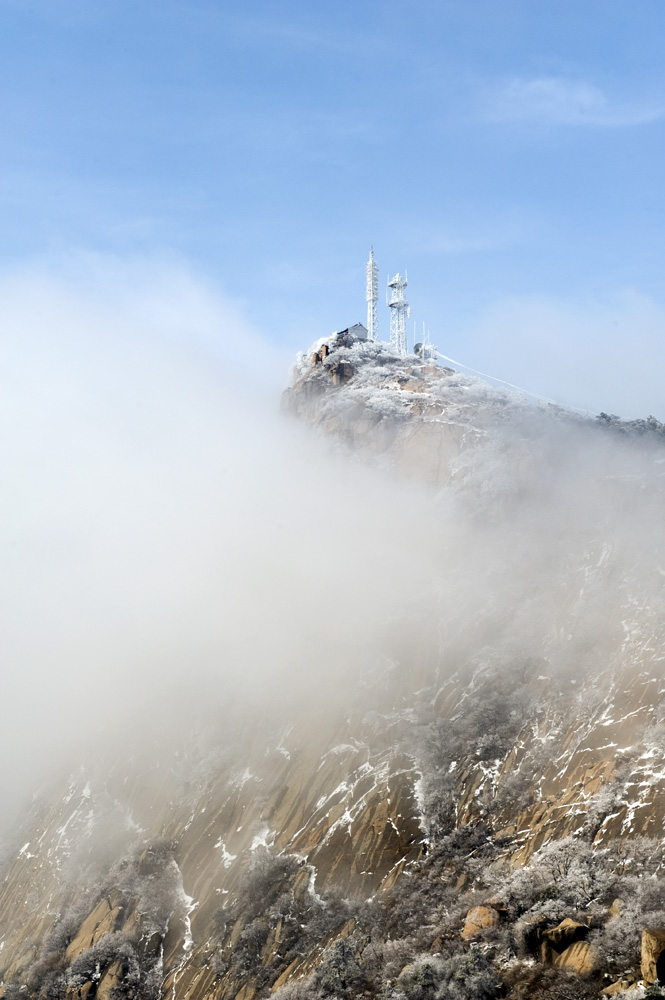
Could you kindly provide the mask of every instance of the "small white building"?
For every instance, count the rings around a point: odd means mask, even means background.
[[[360,322],[352,326],[341,331],[337,331],[337,335],[348,335],[357,339],[364,340],[368,340],[368,329]]]

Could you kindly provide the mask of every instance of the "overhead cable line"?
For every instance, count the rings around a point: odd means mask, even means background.
[[[443,354],[435,349],[436,355],[441,358],[478,376],[500,383],[520,392],[537,399],[562,408],[571,410],[587,416],[591,415],[590,411],[581,409],[568,404],[562,404],[557,401],[526,390],[516,385],[501,379],[479,371],[472,368]]]

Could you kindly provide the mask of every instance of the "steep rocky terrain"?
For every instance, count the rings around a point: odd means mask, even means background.
[[[656,979],[665,909],[662,856],[665,777],[665,620],[662,588],[665,560],[662,508],[664,452],[659,433],[622,434],[615,423],[594,422],[521,399],[415,357],[397,358],[381,345],[332,337],[299,359],[284,400],[285,412],[333,437],[358,460],[379,466],[387,481],[410,478],[426,498],[414,516],[429,519],[436,571],[416,594],[404,594],[404,619],[377,624],[376,650],[345,677],[338,700],[249,706],[236,702],[190,737],[139,751],[119,744],[114,761],[88,768],[35,801],[6,857],[0,899],[0,958],[4,996],[229,998],[379,995],[409,1000],[431,997],[586,997],[610,986],[615,995]],[[399,525],[387,543],[409,548],[409,525]],[[327,517],[341,527],[356,511]],[[640,963],[644,928],[652,930]]]

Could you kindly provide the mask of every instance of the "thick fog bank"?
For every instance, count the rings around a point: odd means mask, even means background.
[[[24,796],[56,759],[78,760],[104,747],[114,755],[129,719],[133,728],[172,730],[176,739],[234,696],[261,703],[289,691],[325,700],[373,642],[377,624],[395,615],[404,596],[421,584],[429,558],[422,530],[414,529],[410,546],[394,545],[393,531],[409,521],[414,504],[413,489],[387,485],[369,470],[335,453],[313,434],[279,417],[279,396],[288,376],[288,361],[263,341],[218,294],[175,267],[78,262],[64,275],[36,269],[4,277],[0,374],[2,407],[4,682],[0,748],[6,762],[0,792],[5,803]]]
[[[520,409],[485,428],[481,442],[461,453],[442,492],[399,480],[360,462],[322,435],[279,417],[279,393],[288,376],[288,361],[262,340],[220,294],[174,265],[77,261],[65,275],[34,269],[2,278],[1,403],[2,408],[4,692],[0,745],[5,765],[0,789],[7,817],[53,765],[118,754],[129,729],[175,741],[238,703],[265,713],[291,702],[312,713],[353,700],[359,675],[383,690],[383,676],[408,671],[414,649],[427,649],[434,674],[531,659],[563,684],[592,670],[611,669],[660,629],[665,551],[662,511],[663,450],[644,441],[626,441],[593,426]]]

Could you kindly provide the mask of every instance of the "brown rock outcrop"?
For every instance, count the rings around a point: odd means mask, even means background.
[[[631,983],[626,980],[620,980],[601,990],[601,996],[611,997],[622,993],[630,987]]]
[[[89,915],[83,922],[78,932],[66,949],[66,957],[68,962],[72,962],[77,957],[96,943],[104,934],[113,933],[118,927],[121,920],[122,908],[118,905],[113,905],[111,900],[103,898],[95,907]]]
[[[642,935],[641,966],[642,977],[646,985],[652,985],[657,979],[665,983],[665,928],[644,928]]]
[[[473,938],[487,928],[497,926],[499,922],[499,914],[490,906],[480,905],[472,908],[468,911],[463,929],[461,933],[462,938],[466,940]]]
[[[593,951],[584,940],[589,930],[587,926],[571,918],[564,918],[557,926],[540,932],[541,942],[540,958],[545,965],[552,966],[564,967],[582,974],[595,968],[595,957]]]
[[[555,966],[565,968],[583,975],[593,972],[597,968],[598,960],[595,951],[589,943],[585,941],[577,941],[566,948],[557,956],[554,959],[553,963]]]
[[[331,365],[329,369],[332,381],[334,385],[341,385],[349,381],[355,373],[353,366],[348,362],[344,361],[340,361]]]
[[[79,987],[70,986],[68,987],[65,995],[67,1000],[87,1000],[88,997],[94,997],[96,992],[96,984],[88,980]]]
[[[581,923],[570,918],[564,918],[557,926],[543,932],[543,938],[561,953],[564,950],[574,943],[584,938],[588,932],[588,927]]]
[[[100,981],[95,995],[98,1000],[113,1000],[117,990],[124,978],[123,964],[119,959],[111,964],[102,977]]]

